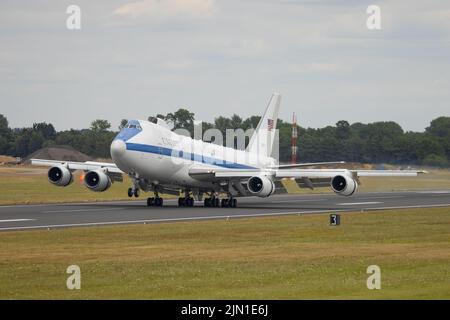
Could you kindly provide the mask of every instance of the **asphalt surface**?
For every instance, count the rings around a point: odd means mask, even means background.
[[[28,230],[32,229],[129,224],[139,224],[199,220],[270,216],[294,214],[307,214],[330,213],[357,211],[368,211],[390,209],[440,207],[450,207],[450,190],[434,191],[399,192],[383,193],[362,193],[349,197],[343,197],[332,194],[294,195],[279,195],[268,198],[238,198],[238,208],[204,208],[201,202],[196,202],[194,208],[178,207],[177,200],[166,200],[163,207],[147,207],[145,201],[125,201],[92,203],[4,206],[0,206],[0,231]]]

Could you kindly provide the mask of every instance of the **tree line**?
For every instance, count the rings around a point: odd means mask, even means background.
[[[365,124],[359,122],[351,124],[344,120],[338,121],[335,126],[327,126],[323,128],[306,128],[298,127],[298,162],[336,161],[341,160],[352,162],[375,163],[387,163],[401,165],[423,165],[441,167],[450,167],[450,117],[440,117],[433,120],[424,132],[417,132],[405,131],[397,123],[390,121]],[[56,131],[53,125],[48,123],[35,123],[29,128],[10,128],[6,116],[0,115],[0,154],[24,157],[41,148],[56,145],[68,145],[92,157],[109,158],[109,147],[118,130],[112,130],[109,121],[99,119],[91,122],[89,129]],[[254,116],[244,119],[235,114],[231,117],[218,116],[213,123],[202,122],[202,132],[210,128],[216,128],[224,134],[226,129],[243,129],[256,128],[261,117]],[[194,113],[182,108],[173,113],[162,115],[150,116],[147,120],[155,122],[158,117],[173,123],[174,128],[183,128],[193,133],[195,117]],[[286,162],[290,160],[291,148],[291,123],[279,119],[277,125],[280,141],[279,161]],[[125,126],[127,122],[124,118],[119,126],[119,130]]]

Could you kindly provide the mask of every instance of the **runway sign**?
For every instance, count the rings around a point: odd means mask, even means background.
[[[338,214],[330,214],[330,226],[339,226],[340,224],[340,215]]]

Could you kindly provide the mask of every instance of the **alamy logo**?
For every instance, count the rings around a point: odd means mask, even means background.
[[[375,265],[371,265],[366,269],[367,274],[372,274],[368,277],[367,282],[367,288],[370,290],[377,289],[377,290],[381,289],[381,270],[379,266]]]
[[[66,12],[66,13],[71,15],[66,19],[66,25],[67,29],[72,30],[80,30],[81,28],[81,10],[79,6],[75,5],[71,5],[67,7]]]
[[[381,30],[381,10],[379,6],[375,5],[369,5],[365,13],[370,14],[366,22],[366,25],[369,30]]]
[[[67,279],[66,283],[67,289],[72,290],[76,289],[79,290],[81,289],[81,274],[80,267],[77,265],[72,265],[67,268],[66,273],[71,274]]]

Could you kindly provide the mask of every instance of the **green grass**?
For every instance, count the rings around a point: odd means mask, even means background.
[[[57,203],[71,202],[100,201],[129,199],[127,195],[127,189],[130,187],[131,183],[128,177],[125,178],[123,183],[113,183],[111,188],[106,192],[93,192],[87,189],[80,180],[80,173],[75,174],[73,183],[66,187],[58,187],[53,185],[48,182],[45,171],[37,173],[33,173],[29,169],[25,169],[21,172],[13,171],[10,168],[0,167],[0,205],[13,204]]]
[[[0,205],[15,204],[56,203],[94,201],[122,200],[127,199],[127,190],[131,184],[130,179],[126,176],[123,183],[114,183],[110,189],[105,192],[93,192],[88,190],[79,179],[79,173],[75,174],[74,183],[65,188],[54,186],[47,181],[46,170],[19,166],[11,168],[7,167],[0,167]],[[427,189],[450,189],[450,171],[446,170],[435,170],[426,175],[421,175],[418,177],[396,178],[361,178],[362,185],[359,190],[363,192],[376,191],[410,190]],[[294,193],[331,193],[330,187],[322,188],[318,188],[312,191],[308,189],[300,189],[292,185],[292,182],[287,181],[288,191]]]
[[[450,170],[436,170],[431,170],[426,174],[421,174],[416,177],[407,177],[403,178],[395,177],[364,177],[360,179],[361,181],[360,191],[377,191],[381,192],[386,191],[413,190],[440,189],[450,189]]]
[[[48,298],[77,299],[94,298],[205,299],[220,298],[245,299],[250,298],[285,299],[359,299],[450,299],[450,208],[435,208],[380,212],[343,214],[341,227],[328,226],[328,215],[294,216],[146,225],[99,227],[0,233],[0,298]],[[373,263],[381,267],[382,290],[368,290],[366,286],[366,268]],[[74,263],[81,267],[81,290],[70,291],[66,289],[66,268]]]

